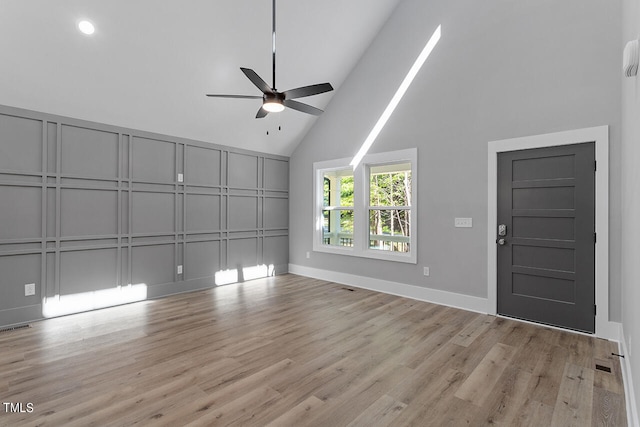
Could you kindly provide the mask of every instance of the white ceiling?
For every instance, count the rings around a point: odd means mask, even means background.
[[[271,85],[271,0],[0,0],[0,46],[2,69],[0,81],[0,104],[40,111],[137,129],[276,154],[290,155],[317,118],[291,109],[259,120],[254,118],[262,101],[206,98],[204,93],[261,94],[239,70],[241,66],[253,69]],[[315,83],[330,82],[337,91],[400,0],[277,0],[277,90],[284,90]],[[324,109],[336,91],[299,100]],[[93,36],[81,35],[76,26],[80,19],[90,19],[97,29]]]

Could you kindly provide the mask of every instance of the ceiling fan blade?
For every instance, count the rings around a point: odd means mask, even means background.
[[[226,98],[247,99],[263,99],[263,97],[262,96],[244,95],[235,95],[215,94],[206,94],[206,96],[211,97]]]
[[[321,83],[323,84],[318,84],[301,87],[289,90],[282,92],[286,99],[292,99],[310,96],[332,91],[334,89],[330,83]]]
[[[292,109],[306,113],[318,116],[322,114],[324,111],[317,108],[294,100],[285,99],[282,104]]]
[[[273,90],[270,87],[264,80],[260,78],[256,72],[251,69],[245,68],[240,67],[241,71],[245,74],[250,81],[264,93],[272,94]]]
[[[263,118],[269,113],[265,109],[261,107],[258,111],[256,115],[256,118]]]

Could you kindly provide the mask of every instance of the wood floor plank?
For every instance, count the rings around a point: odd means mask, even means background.
[[[279,417],[267,424],[266,427],[298,426],[302,427],[309,424],[305,423],[316,411],[324,405],[323,401],[314,396],[311,396],[284,413]]]
[[[385,391],[394,387],[412,374],[411,370],[403,366],[384,369],[383,365],[372,366],[366,374],[350,379],[349,387],[343,387],[330,398],[323,399],[330,405],[325,405],[315,418],[316,425],[341,425],[350,422],[366,411],[370,405],[384,395]]]
[[[514,347],[498,343],[485,356],[478,366],[464,382],[454,395],[458,398],[475,404],[480,407],[490,394],[494,392],[494,388],[503,372],[509,365],[516,352]]]
[[[11,413],[0,407],[0,426],[210,425],[217,426],[366,426],[477,426],[626,425],[622,373],[615,343],[586,336],[328,282],[290,274],[37,322],[30,328],[0,334],[0,397],[7,402],[34,403],[34,412]],[[611,369],[610,373],[595,368],[597,364]]]
[[[89,415],[78,419],[73,407],[65,408],[60,414],[60,424],[69,427],[80,427],[90,425],[106,425],[120,420],[125,417],[132,417],[147,409],[151,408],[155,409],[158,402],[167,396],[185,390],[194,391],[191,387],[196,379],[192,377],[185,376],[159,384],[155,387],[151,387],[141,393],[130,396],[124,399],[118,399],[112,405],[100,407],[95,407],[96,410]],[[121,425],[128,425],[122,421]],[[98,402],[92,401],[92,405]],[[117,406],[118,410],[114,410]]]
[[[449,368],[452,362],[456,357],[458,352],[462,352],[464,348],[453,344],[446,344],[414,370],[413,374],[401,383],[388,392],[390,396],[413,407],[419,405],[422,394],[430,394],[434,395],[442,392],[443,389],[450,390],[454,388],[454,393],[461,383],[466,377],[463,373]],[[449,373],[445,382],[441,381],[445,372]]]
[[[567,362],[565,368],[560,386],[552,420],[552,426],[576,427],[592,425],[592,411],[584,411],[584,401],[593,401],[593,369]]]
[[[367,408],[354,420],[347,425],[347,427],[367,427],[374,426],[383,427],[391,425],[400,413],[407,405],[392,398],[387,395],[384,395]]]
[[[232,381],[228,379],[217,383],[213,387],[204,382],[205,387],[200,387],[211,395],[218,397],[217,403],[223,404],[235,399],[245,394],[247,390],[251,390],[264,384],[271,376],[276,375],[280,372],[290,370],[294,362],[289,359],[285,359],[275,364],[267,367],[255,373],[241,378],[235,377]]]
[[[425,408],[422,418],[424,426],[424,420],[428,420],[429,423],[435,426],[487,426],[486,420],[482,422],[481,409],[475,405],[465,400],[459,399],[454,396],[448,396],[447,400],[441,400],[433,407],[429,407]],[[410,425],[420,426],[420,418],[416,418]]]
[[[503,322],[493,322],[487,329],[474,340],[473,344],[467,347],[463,347],[459,355],[450,366],[452,368],[461,372],[468,376],[473,372],[492,348],[499,344],[504,345],[498,341],[505,328]]]
[[[424,426],[426,420],[435,423],[432,425],[447,425],[441,418],[447,411],[451,405],[456,405],[456,400],[460,400],[463,404],[467,404],[476,408],[475,405],[462,401],[454,396],[455,391],[457,390],[465,379],[465,375],[460,372],[450,369],[442,370],[439,375],[432,375],[429,382],[423,384],[423,388],[417,391],[415,395],[410,398],[406,408],[399,414],[395,421],[400,426]],[[474,413],[471,411],[458,411],[455,419],[448,425],[467,425],[465,417],[473,417]],[[440,418],[440,424],[433,420],[436,417]],[[393,390],[398,390],[398,386]]]
[[[626,427],[628,421],[620,416],[622,412],[621,409],[625,404],[623,396],[599,387],[594,387],[593,392],[593,409],[592,416],[593,424],[604,427]]]
[[[313,390],[317,389],[319,383],[326,384],[330,382],[333,377],[341,375],[344,369],[344,363],[346,359],[341,355],[330,352],[320,353],[318,356],[304,364],[298,363],[292,368],[289,375],[274,376],[270,381],[269,385],[277,391],[284,394],[294,392],[297,394],[304,395],[309,393]],[[305,384],[312,384],[309,389],[305,389]]]
[[[568,350],[558,345],[553,345],[547,350],[538,353],[538,362],[533,372],[534,379],[530,384],[529,397],[534,401],[540,402],[549,406],[554,407],[557,401],[557,397],[562,380],[565,368],[565,364],[568,359]]]
[[[495,318],[487,315],[478,315],[475,319],[471,320],[456,336],[451,342],[467,348],[480,334],[487,330]]]
[[[297,368],[293,368],[291,377],[300,379],[290,385],[283,387],[278,383],[280,388],[270,387],[281,393],[281,398],[255,418],[261,425],[270,423],[284,413],[288,412],[290,408],[295,407],[300,404],[305,400],[312,396],[326,404],[326,400],[319,399],[314,393],[319,389],[321,383],[322,387],[336,388],[343,383],[345,374],[345,364],[351,361],[339,357],[335,362],[315,372],[305,376],[297,377],[293,371]],[[319,406],[306,414],[307,418],[314,416],[322,410]],[[275,378],[269,381],[269,385],[273,384],[274,379],[277,383],[279,379],[277,375]]]
[[[213,407],[208,411],[202,414],[202,416],[185,425],[187,427],[197,427],[215,425],[248,425],[253,415],[278,398],[279,394],[272,389],[267,387],[257,387],[221,406]]]
[[[538,401],[528,399],[524,403],[520,410],[516,421],[514,425],[525,427],[551,426],[554,409],[554,407]]]
[[[546,355],[550,350],[553,340],[552,335],[545,335],[543,331],[532,330],[531,328],[527,328],[522,334],[519,334],[519,340],[515,342],[516,336],[511,335],[511,345],[517,347],[518,351],[515,357],[518,361],[520,369],[533,373],[538,365],[540,359],[540,355]],[[501,340],[505,344],[507,340]]]
[[[483,410],[479,412],[478,421],[484,419],[487,425],[493,425],[507,427],[513,426],[523,403],[527,401],[528,385],[532,379],[532,375],[528,371],[520,369],[516,362],[507,367],[500,379],[494,387],[494,391],[490,393],[488,398],[484,405],[482,405]]]

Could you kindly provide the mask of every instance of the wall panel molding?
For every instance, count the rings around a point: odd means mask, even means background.
[[[272,264],[279,275],[288,269],[288,158],[180,138],[9,107],[0,106],[0,301],[0,326],[43,318],[43,304],[58,303],[86,294],[96,299],[102,298],[102,292],[125,293],[137,285],[143,285],[148,298],[215,286],[216,272]],[[36,282],[36,296],[24,296],[24,284]],[[179,264],[184,268],[181,274],[176,271]]]

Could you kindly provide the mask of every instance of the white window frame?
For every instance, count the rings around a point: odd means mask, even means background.
[[[313,251],[416,264],[417,260],[418,183],[417,148],[365,155],[354,171],[354,224],[353,247],[347,247],[327,245],[323,244],[323,196],[324,176],[326,172],[352,168],[349,158],[315,162],[313,166]],[[409,252],[405,253],[386,251],[369,248],[369,185],[370,167],[380,165],[394,164],[397,163],[411,163],[411,214]]]

